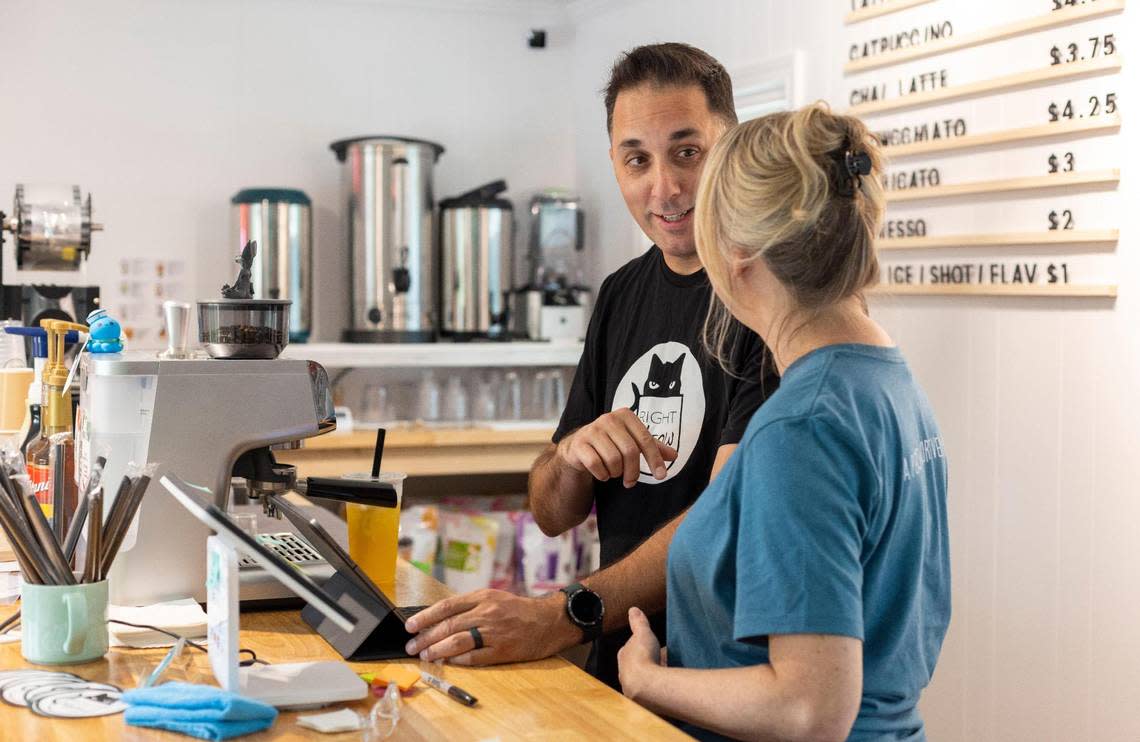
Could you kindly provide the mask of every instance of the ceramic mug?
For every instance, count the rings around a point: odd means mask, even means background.
[[[95,583],[71,585],[48,585],[24,584],[22,588],[21,607],[21,629],[22,655],[29,662],[39,664],[76,664],[101,659],[108,650],[107,612],[108,600],[107,580]]]

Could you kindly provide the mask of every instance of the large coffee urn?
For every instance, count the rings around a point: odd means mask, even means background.
[[[233,244],[235,255],[251,240],[257,242],[258,249],[252,265],[252,282],[258,299],[290,300],[289,333],[291,342],[306,342],[311,334],[313,295],[312,209],[310,199],[303,191],[284,188],[248,188],[238,192],[231,199],[234,216],[236,239]]]
[[[507,339],[508,309],[513,280],[513,208],[511,202],[499,196],[507,187],[506,181],[499,180],[482,186],[462,195],[442,201],[440,205],[441,231],[441,334],[454,339]]]
[[[344,167],[342,173],[351,259],[350,270],[350,326],[343,334],[347,342],[414,342],[434,340],[438,331],[437,316],[433,177],[434,165],[445,148],[431,141],[392,136],[369,136],[336,141],[330,146]]]

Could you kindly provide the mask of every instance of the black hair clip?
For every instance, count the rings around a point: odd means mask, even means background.
[[[857,179],[862,176],[869,175],[872,169],[872,161],[870,155],[865,152],[857,152],[847,151],[845,154],[845,164],[847,171],[852,178]]]
[[[836,153],[836,158],[838,165],[835,184],[837,194],[844,197],[853,197],[856,190],[861,187],[863,176],[870,175],[872,168],[872,161],[869,153],[849,149],[846,141],[840,153]]]

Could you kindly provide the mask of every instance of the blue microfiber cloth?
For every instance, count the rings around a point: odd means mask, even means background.
[[[176,682],[170,682],[155,687],[131,690],[123,694],[123,701],[130,704],[124,715],[125,723],[135,726],[168,730],[208,740],[223,740],[264,730],[271,726],[277,717],[277,710],[270,705],[210,686]]]

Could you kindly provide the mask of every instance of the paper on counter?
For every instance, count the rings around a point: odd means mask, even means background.
[[[321,714],[296,717],[299,726],[315,730],[322,733],[336,733],[361,730],[363,726],[363,721],[359,713],[348,709]]]
[[[193,598],[185,598],[151,605],[138,607],[109,605],[107,617],[137,624],[151,625],[193,640],[206,637],[207,615]],[[142,648],[165,647],[174,646],[176,639],[148,629],[141,629],[109,622],[110,646],[125,646]]]
[[[15,602],[20,596],[20,590],[21,576],[18,563],[13,561],[11,562],[0,562],[0,604],[9,604]]]

